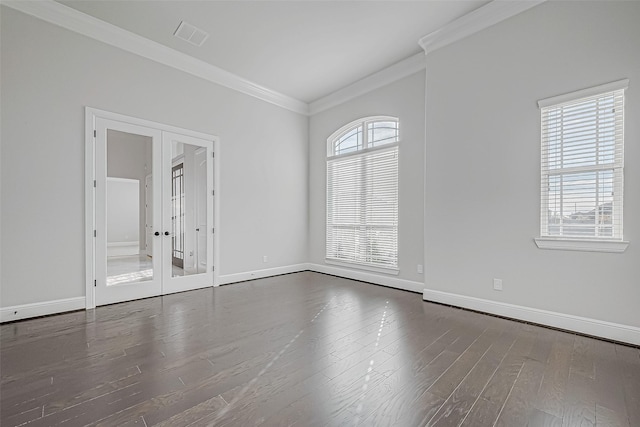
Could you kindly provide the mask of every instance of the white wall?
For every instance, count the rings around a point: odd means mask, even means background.
[[[140,238],[139,221],[139,213],[140,183],[138,180],[111,178],[107,178],[107,243],[118,242],[128,243],[134,242],[138,243]]]
[[[2,307],[83,296],[85,291],[84,258],[84,107],[88,106],[220,136],[221,181],[217,189],[221,207],[220,229],[217,236],[220,240],[220,275],[230,274],[307,262],[307,157],[308,119],[302,116],[38,20],[2,6],[1,29],[1,135],[2,141],[1,188],[1,244],[2,270],[0,295]],[[269,264],[262,263],[262,255],[269,255]]]
[[[425,227],[426,286],[431,289],[591,318],[638,327],[640,323],[638,304],[640,300],[640,140],[640,2],[547,2],[524,13],[458,42],[429,54],[427,58],[426,208]],[[532,239],[539,235],[540,126],[537,100],[617,80],[630,78],[630,86],[626,94],[624,238],[632,243],[624,254],[538,250]],[[504,279],[504,292],[492,291],[492,278]]]
[[[140,254],[140,239],[144,240],[144,237],[140,235],[140,230],[139,226],[140,218],[140,181],[132,179],[112,178],[107,178],[107,188],[106,195],[107,204],[107,256]]]
[[[348,123],[359,118],[376,115],[387,115],[399,117],[401,137],[399,152],[399,271],[398,279],[423,282],[423,275],[417,273],[417,264],[423,264],[423,230],[424,176],[423,172],[424,156],[424,95],[425,73],[422,71],[356,98],[338,106],[314,115],[310,118],[309,179],[310,188],[309,229],[310,261],[315,264],[325,265],[326,200],[326,168],[327,138],[338,129]]]

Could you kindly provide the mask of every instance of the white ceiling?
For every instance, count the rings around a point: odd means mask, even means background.
[[[307,103],[314,101],[384,68],[420,52],[419,39],[487,3],[487,0],[397,1],[189,1],[147,1],[59,0],[65,5],[216,66],[258,84]],[[183,19],[209,33],[209,37],[201,48],[172,36]]]

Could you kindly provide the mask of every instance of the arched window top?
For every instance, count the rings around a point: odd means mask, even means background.
[[[356,120],[344,126],[332,134],[328,139],[328,157],[338,156],[356,152],[380,147],[389,144],[394,144],[399,142],[399,122],[398,118],[390,116],[372,116]]]

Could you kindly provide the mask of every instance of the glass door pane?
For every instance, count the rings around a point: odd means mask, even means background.
[[[107,286],[153,280],[152,253],[147,253],[147,240],[153,240],[147,234],[147,219],[152,220],[152,205],[147,216],[147,175],[152,175],[152,137],[139,135],[108,129],[107,134],[107,280]]]
[[[207,185],[207,171],[208,161],[206,148],[202,147],[195,150],[195,173],[195,224],[196,238],[195,247],[196,253],[194,261],[194,272],[199,273],[206,273],[207,269],[207,243],[210,238],[212,233],[207,233],[208,221],[209,214],[208,210]]]
[[[165,259],[169,261],[165,270],[170,280],[165,281],[165,293],[213,285],[212,262],[212,184],[212,142],[176,134],[163,133],[165,159],[164,168],[167,172],[166,176],[163,208],[166,213],[165,228],[171,230],[170,246],[165,251]]]

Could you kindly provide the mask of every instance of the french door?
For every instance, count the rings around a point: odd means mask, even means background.
[[[197,138],[164,131],[162,136],[163,148],[163,192],[162,196],[163,240],[164,249],[163,260],[163,293],[173,293],[213,285],[213,142]]]
[[[95,230],[94,234],[95,254],[95,305],[102,305],[199,288],[213,285],[213,141],[115,120],[95,117]]]

